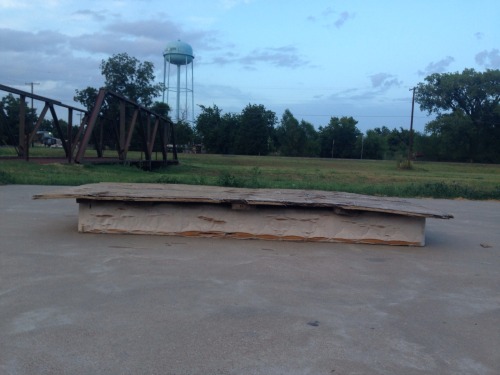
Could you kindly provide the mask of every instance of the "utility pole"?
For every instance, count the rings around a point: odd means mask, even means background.
[[[412,98],[411,118],[410,126],[409,139],[408,158],[408,166],[410,166],[413,148],[413,125],[414,111],[415,93],[416,87],[412,87],[409,91],[413,91]]]
[[[25,85],[30,85],[31,87],[31,93],[33,96],[34,92],[34,85],[40,85],[40,83],[36,82],[26,82]],[[31,97],[31,110],[33,110],[33,97]]]

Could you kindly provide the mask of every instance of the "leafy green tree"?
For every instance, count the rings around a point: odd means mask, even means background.
[[[95,104],[97,97],[98,93],[97,89],[90,87],[88,87],[82,90],[75,90],[74,102],[75,101],[81,103],[88,111],[92,110]]]
[[[299,122],[287,108],[282,116],[280,124],[277,128],[276,131],[278,146],[281,155],[288,156],[302,156],[305,148],[305,132],[303,128],[301,128]]]
[[[105,87],[110,90],[123,96],[147,108],[149,108],[154,105],[158,106],[158,102],[153,103],[154,98],[160,95],[163,89],[163,84],[159,83],[154,83],[155,78],[154,73],[154,65],[150,61],[142,62],[126,53],[121,53],[114,55],[106,60],[102,60],[100,65],[101,73],[105,79]],[[99,137],[104,145],[113,148],[117,148],[116,138],[119,116],[118,107],[115,100],[110,97],[102,107],[98,124],[100,135]],[[90,111],[94,106],[98,94],[98,90],[92,87],[88,87],[82,90],[76,90],[76,94],[74,100],[81,103]],[[141,147],[140,142],[137,142],[140,129],[141,122],[145,122],[146,118],[140,118],[138,127],[134,130],[135,134],[132,142],[131,149],[137,149]],[[156,107],[165,114],[165,108]]]
[[[287,108],[283,114],[280,124],[276,129],[276,144],[281,155],[288,156],[318,156],[319,154],[318,134],[313,125],[303,120],[299,122]]]
[[[180,121],[174,125],[176,145],[179,147],[186,146],[191,146],[195,143],[194,134],[194,130],[188,122]]]
[[[319,156],[320,149],[319,144],[319,137],[318,133],[312,124],[304,120],[301,120],[299,127],[303,130],[305,135],[303,155],[301,156],[315,157]]]
[[[219,137],[221,132],[222,122],[221,110],[215,105],[212,107],[207,107],[200,104],[201,113],[197,116],[196,123],[196,131],[208,153],[218,153],[220,145],[220,141]]]
[[[153,99],[161,94],[164,85],[160,83],[154,83],[155,78],[154,71],[154,64],[148,61],[142,62],[126,53],[121,53],[114,55],[107,60],[102,60],[100,67],[102,75],[105,77],[105,87],[130,99],[148,108],[153,104]]]
[[[438,115],[436,119],[430,122],[426,125],[425,130],[433,140],[433,149],[426,148],[426,155],[434,160],[441,161],[450,161],[465,162],[470,160],[470,140],[472,136],[473,128],[470,118],[466,116],[460,111],[453,112],[455,113],[444,115]]]
[[[200,105],[201,112],[196,119],[196,132],[208,153],[230,154],[235,152],[235,140],[240,128],[240,115],[229,113],[222,115],[222,110],[215,105],[212,107],[207,107]]]
[[[433,74],[425,78],[426,83],[420,83],[417,88],[415,101],[420,104],[420,108],[430,113],[435,113],[439,117],[426,129],[434,135],[446,136],[442,141],[464,146],[464,141],[469,145],[461,151],[468,150],[467,160],[476,161],[491,161],[500,160],[500,126],[498,119],[500,96],[500,70],[487,70],[483,72],[477,72],[473,69],[466,69],[461,73],[453,73]],[[458,119],[457,127],[464,126],[465,117],[469,120],[468,131],[457,132],[452,129],[454,121]],[[450,158],[463,156],[450,155]],[[451,144],[446,147],[451,148]]]
[[[388,152],[386,153],[387,158],[393,158],[397,159],[402,157],[408,153],[409,141],[409,130],[400,127],[400,129],[393,128],[389,133],[385,136],[387,141],[387,148]]]
[[[240,126],[235,141],[235,152],[239,154],[248,155],[267,155],[274,146],[273,144],[276,120],[276,115],[273,111],[268,110],[262,105],[248,104],[243,110],[240,116]]]
[[[438,156],[442,154],[440,147],[440,138],[431,134],[428,134],[424,132],[415,132],[413,138],[413,142],[414,158],[422,160],[437,161],[444,160]]]
[[[166,117],[168,117],[168,116],[170,109],[170,108],[167,103],[159,102],[160,101],[155,101],[150,107],[149,109],[153,112],[159,115]]]
[[[17,145],[19,141],[19,106],[20,102],[19,99],[14,98],[13,94],[9,94],[2,98],[0,102],[0,140],[1,144],[6,145]]]
[[[19,142],[19,120],[21,100],[10,93],[0,100],[0,140],[1,144],[17,145]],[[36,109],[31,109],[25,101],[23,104],[25,112],[25,132],[27,133],[31,132],[38,118],[36,114]]]
[[[355,158],[359,157],[356,146],[357,139],[361,136],[361,132],[356,127],[357,122],[354,118],[345,116],[341,118],[335,117],[331,117],[329,124],[325,127],[320,127],[319,129],[320,147],[321,145],[320,154],[321,157],[347,158]]]
[[[324,157],[333,158],[334,156],[335,139],[334,137],[333,126],[320,126],[318,130],[320,146],[320,157]]]
[[[241,126],[241,115],[232,113],[227,113],[222,116],[222,126],[219,133],[219,153],[226,154],[235,154],[235,148],[236,136]]]
[[[387,151],[387,141],[379,127],[372,130],[368,130],[363,138],[362,151],[364,159],[384,159]]]

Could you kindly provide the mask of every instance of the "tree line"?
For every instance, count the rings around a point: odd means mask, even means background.
[[[396,159],[406,157],[409,145],[410,131],[401,127],[392,129],[384,126],[368,130],[364,135],[357,127],[358,122],[352,117],[331,117],[328,124],[317,129],[309,122],[295,118],[289,109],[285,110],[279,122],[275,113],[266,109],[263,105],[248,104],[240,114],[229,113],[225,114],[215,105],[211,107],[200,106],[201,111],[193,127],[182,121],[177,127],[177,138],[181,144],[201,143],[208,153],[251,155],[273,155],[306,157],[376,159]],[[426,135],[416,131],[413,136],[415,152],[414,157],[424,158],[424,152],[419,150],[434,151],[425,147]]]
[[[184,142],[201,142],[208,152],[256,155],[276,154],[286,156],[381,159],[401,158],[406,155],[412,139],[413,158],[438,161],[500,163],[500,70],[488,70],[479,73],[472,69],[466,69],[461,73],[431,74],[415,88],[415,100],[423,111],[436,114],[436,118],[428,123],[423,132],[411,132],[403,127],[390,129],[385,126],[369,129],[364,135],[357,127],[358,122],[352,117],[331,117],[329,123],[316,129],[310,122],[296,119],[287,108],[278,122],[275,112],[266,109],[263,105],[248,104],[240,114],[224,114],[215,104],[211,107],[200,106],[201,111],[192,129],[186,124],[181,125]]]
[[[331,117],[327,125],[316,127],[304,120],[298,120],[287,108],[280,118],[261,104],[249,104],[239,113],[224,113],[217,105],[207,106],[200,105],[200,112],[193,125],[181,120],[177,123],[175,132],[177,144],[189,147],[199,143],[208,153],[253,155],[273,155],[332,158],[392,159],[406,157],[411,138],[414,152],[412,157],[440,161],[500,163],[500,70],[487,70],[479,73],[473,69],[466,69],[462,72],[431,74],[415,87],[415,100],[421,109],[437,116],[426,125],[423,132],[412,132],[403,127],[390,129],[384,126],[368,130],[363,134],[357,127],[358,122],[352,117]],[[164,116],[168,116],[169,110],[168,105],[154,100],[165,89],[161,83],[154,83],[154,65],[149,62],[142,62],[122,52],[102,61],[100,68],[105,80],[105,87],[126,97]],[[10,94],[0,100],[0,143],[5,144],[15,142],[20,102]],[[90,110],[94,105],[98,90],[92,87],[76,90],[74,99]],[[101,110],[101,122],[116,124],[117,106],[110,102]],[[105,144],[111,148],[116,147],[112,125],[103,135]],[[26,109],[27,122],[37,122],[36,110]],[[44,120],[39,130],[53,131],[53,124],[48,120]],[[59,120],[64,130],[65,120]]]

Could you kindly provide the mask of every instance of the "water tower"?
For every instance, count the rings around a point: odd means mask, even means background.
[[[191,112],[192,116],[191,121],[194,121],[194,105],[193,82],[194,75],[192,62],[194,58],[192,47],[188,44],[178,40],[178,41],[168,43],[163,54],[164,58],[164,82],[163,80],[167,95],[167,103],[171,109],[175,109],[170,104],[170,92],[176,92],[176,105],[175,110],[177,123],[181,118],[181,97],[183,93],[185,96],[185,105],[183,109],[183,113],[186,117],[185,120],[188,120],[188,97],[191,93]],[[171,65],[177,65],[177,83],[175,87],[170,86],[170,69]],[[184,84],[181,88],[181,67],[185,65],[185,77]],[[190,81],[191,87],[188,86],[188,65],[191,65],[191,77]],[[165,91],[163,94],[163,102],[165,102]]]

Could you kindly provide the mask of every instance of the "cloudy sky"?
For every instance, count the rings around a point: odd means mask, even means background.
[[[412,1],[390,0],[143,0],[0,0],[0,83],[30,92],[29,82],[36,82],[35,93],[53,98],[69,105],[81,106],[72,100],[76,89],[83,89],[89,86],[100,88],[103,83],[99,65],[114,54],[125,52],[141,61],[151,61],[156,69],[156,81],[163,82],[163,51],[167,43],[179,39],[190,44],[194,51],[194,103],[208,106],[215,104],[225,112],[240,112],[247,104],[262,104],[280,117],[287,107],[297,118],[306,120],[317,126],[327,125],[331,116],[354,116],[361,131],[377,127],[409,127],[411,110],[411,89],[431,73],[460,72],[467,67],[482,71],[486,69],[500,69],[500,2],[496,0],[424,0]],[[430,118],[416,109],[414,124],[417,130],[422,130]]]

